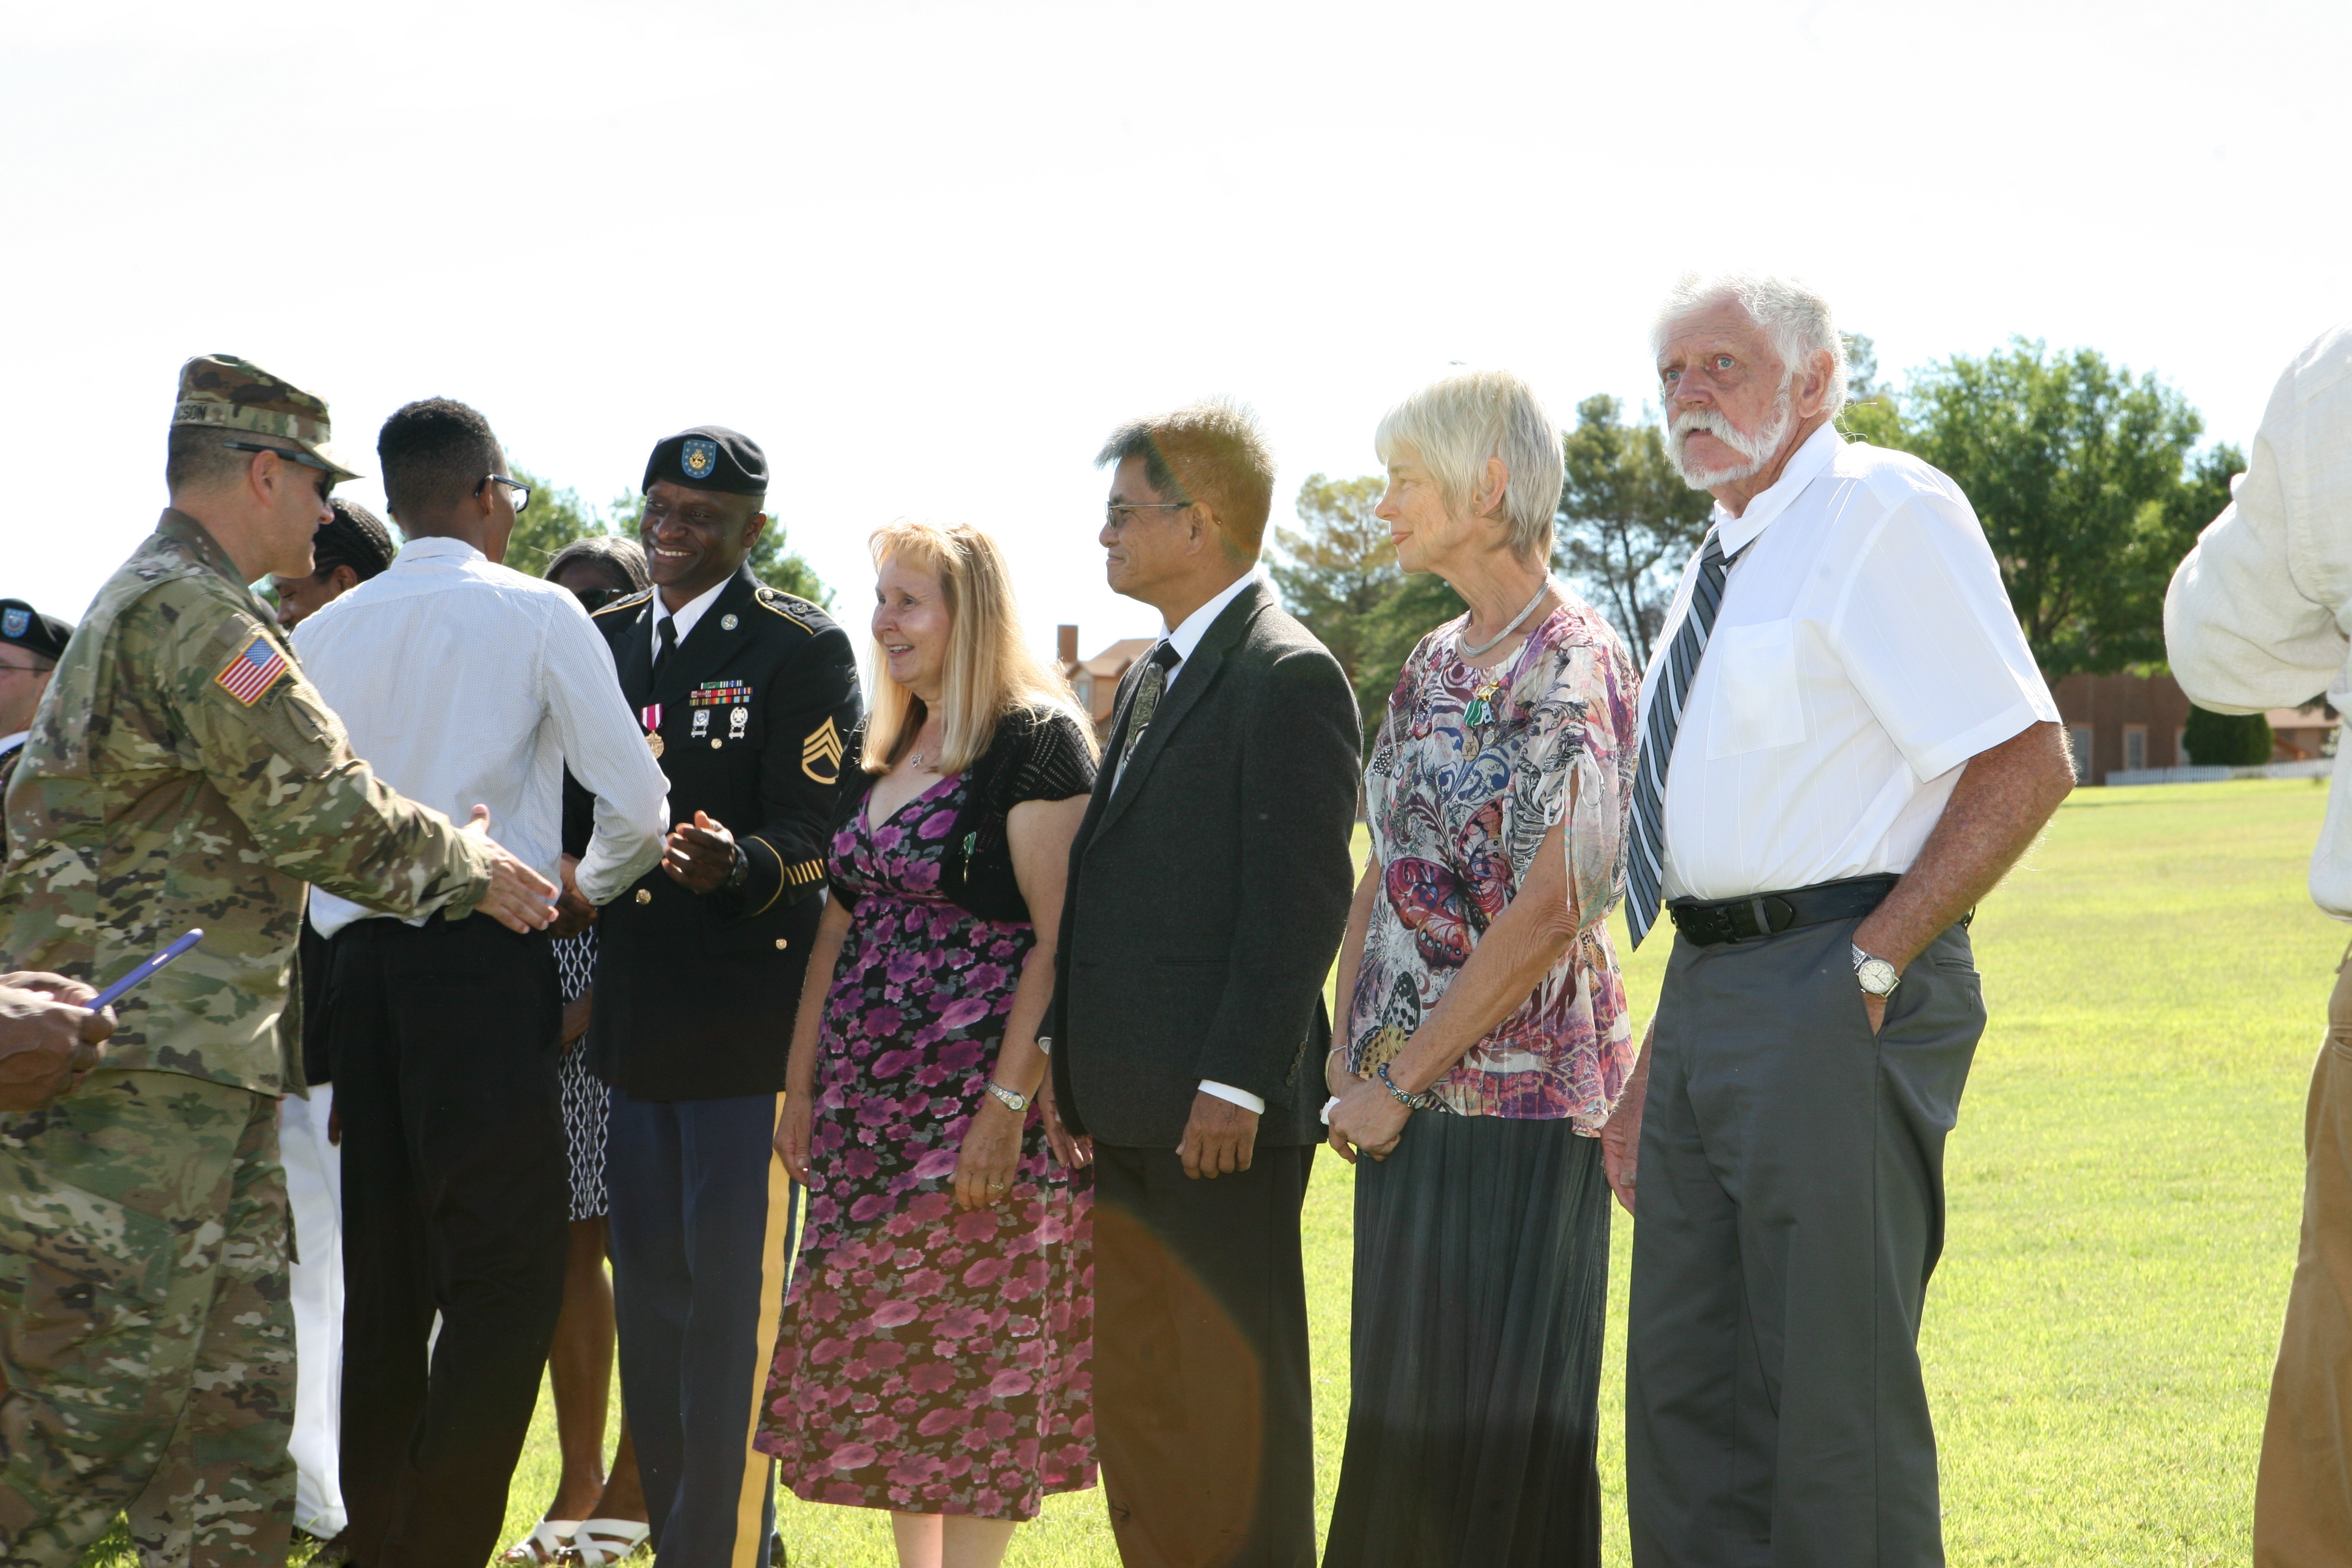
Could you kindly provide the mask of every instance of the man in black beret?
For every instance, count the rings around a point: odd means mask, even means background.
[[[758,444],[729,428],[703,426],[660,441],[646,468],[640,533],[655,588],[597,611],[624,692],[667,778],[675,826],[660,866],[602,910],[588,1059],[613,1091],[607,1178],[622,1382],[654,1537],[664,1568],[763,1568],[773,1527],[770,1463],[746,1442],[768,1373],[789,1251],[793,1189],[772,1155],[790,1041],[817,916],[844,758],[853,754],[862,709],[851,640],[818,606],[761,584],[745,563],[764,530],[768,466]],[[567,839],[585,840],[589,801],[575,786],[567,808]]]
[[[39,612],[23,599],[0,598],[0,795],[4,795],[54,668],[74,630],[71,625]],[[5,819],[0,819],[0,857],[5,857],[6,841]]]

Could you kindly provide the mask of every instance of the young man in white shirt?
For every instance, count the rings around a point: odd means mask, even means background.
[[[1718,503],[1645,672],[1626,912],[1637,945],[1665,905],[1677,931],[1651,1036],[1603,1142],[1612,1183],[1636,1218],[1627,1368],[1629,1516],[1637,1568],[1825,1568],[1943,1561],[1934,1437],[1916,1349],[1921,1310],[1943,1233],[1942,1151],[1985,1018],[1965,928],[1969,913],[2037,834],[2073,784],[2062,731],[1971,508],[1949,479],[1911,457],[1842,441],[1832,424],[1845,397],[1844,352],[1825,302],[1785,279],[1685,279],[1661,312],[1654,339],[1674,461]]]
[[[2352,686],[2352,641],[2339,612],[2352,581],[2352,325],[2328,331],[2300,353],[2279,381],[2254,441],[2248,471],[2233,482],[2233,500],[2176,572],[2165,604],[2167,650],[2174,673],[2194,702],[2219,712],[2250,712],[2301,703],[2323,689],[2341,709]],[[2352,1563],[2352,1306],[2345,1282],[2352,1279],[2352,961],[2340,964],[2305,1112],[2306,1178],[2300,1247],[2272,1390],[2256,1488],[2252,1549],[2255,1568],[2318,1568]],[[2328,809],[2310,866],[2309,890],[2321,909],[2337,921],[2352,921],[2352,791],[2345,784],[2352,752],[2339,748]]]
[[[333,942],[325,1005],[344,1169],[346,1300],[341,1468],[352,1559],[369,1567],[487,1561],[499,1544],[509,1479],[523,1442],[561,1303],[569,1203],[559,1092],[560,1004],[555,963],[545,934],[516,935],[487,921],[400,922],[314,890],[310,920]],[[296,649],[380,778],[456,815],[485,803],[503,843],[551,879],[560,874],[565,770],[596,794],[595,834],[573,876],[579,899],[609,901],[661,857],[667,786],[616,688],[610,654],[571,593],[499,565],[519,507],[529,500],[485,419],[465,405],[437,398],[404,406],[385,423],[377,446],[390,511],[410,540],[388,570],[319,610],[297,628]]]

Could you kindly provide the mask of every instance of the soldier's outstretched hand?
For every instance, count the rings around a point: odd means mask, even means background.
[[[557,886],[488,838],[489,813],[486,805],[477,805],[464,831],[492,843],[497,852],[489,888],[477,907],[481,911],[520,933],[547,928],[556,916]]]
[[[0,975],[0,1110],[21,1113],[42,1110],[100,1063],[100,1047],[115,1028],[115,1017],[110,1008],[93,1012],[84,1005],[97,994],[89,985],[51,973],[20,972]]]

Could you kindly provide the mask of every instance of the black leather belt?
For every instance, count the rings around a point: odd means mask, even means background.
[[[1758,894],[1747,898],[1706,902],[1688,899],[1670,901],[1666,910],[1680,935],[1696,945],[1705,946],[1774,934],[1806,926],[1865,916],[1876,908],[1899,880],[1895,875],[1880,875],[1818,884],[1800,889]]]

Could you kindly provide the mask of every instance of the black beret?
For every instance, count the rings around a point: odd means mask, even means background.
[[[646,467],[641,489],[648,490],[654,482],[664,479],[691,489],[763,497],[768,486],[768,471],[762,449],[748,437],[721,426],[701,426],[684,431],[662,440],[655,448]]]
[[[71,625],[37,611],[22,599],[0,598],[0,642],[21,648],[53,663],[60,658],[75,628]]]

